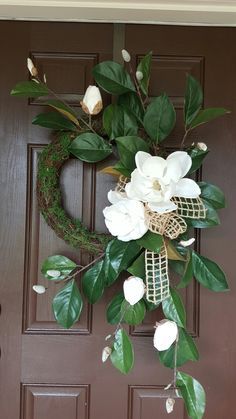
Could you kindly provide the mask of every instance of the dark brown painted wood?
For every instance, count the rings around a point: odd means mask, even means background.
[[[95,307],[85,306],[81,321],[69,331],[62,329],[55,323],[51,311],[51,300],[56,290],[52,285],[45,296],[36,296],[32,291],[32,284],[47,284],[40,273],[41,261],[50,254],[61,253],[84,263],[87,256],[71,249],[50,230],[38,212],[35,196],[35,181],[38,155],[51,138],[50,131],[30,125],[32,118],[44,109],[40,101],[11,98],[9,92],[16,82],[27,78],[26,59],[30,53],[42,71],[46,73],[49,85],[73,104],[91,82],[91,69],[95,62],[113,58],[113,46],[120,42],[113,42],[113,26],[109,24],[84,24],[9,22],[1,21],[0,25],[1,45],[0,89],[1,195],[1,213],[0,345],[1,349],[0,368],[0,419],[101,419],[150,419],[166,417],[163,399],[163,386],[171,380],[171,372],[159,365],[152,344],[153,323],[160,317],[160,313],[150,315],[144,324],[130,331],[135,347],[135,367],[129,376],[120,375],[109,363],[102,365],[101,353],[106,335],[114,329],[105,323],[105,307],[121,284],[115,284]],[[204,165],[203,174],[205,179],[222,187],[226,193],[229,208],[221,212],[222,226],[202,233],[198,243],[203,253],[219,263],[228,275],[231,293],[214,294],[195,285],[183,294],[187,307],[189,331],[195,336],[201,355],[200,363],[191,363],[183,368],[202,382],[207,392],[207,419],[235,419],[234,398],[236,340],[233,323],[235,314],[234,254],[235,174],[236,147],[234,138],[236,133],[234,113],[235,109],[236,86],[235,82],[236,66],[235,52],[236,29],[172,27],[133,25],[126,25],[125,46],[131,52],[134,65],[149,49],[153,51],[151,95],[156,95],[165,90],[173,100],[178,113],[177,126],[170,139],[170,146],[178,146],[183,130],[181,119],[186,71],[190,72],[200,80],[205,90],[205,106],[223,106],[233,111],[232,115],[201,128],[189,138],[189,142],[205,141],[212,150]],[[87,226],[105,231],[102,210],[106,202],[106,193],[112,186],[112,181],[98,171],[106,164],[102,163],[95,168],[72,159],[64,168],[60,181],[65,194],[65,206],[72,216],[82,217]],[[182,401],[178,400],[172,418],[186,419]]]

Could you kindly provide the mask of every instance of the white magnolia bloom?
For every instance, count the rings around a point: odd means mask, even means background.
[[[191,246],[195,241],[195,238],[191,238],[188,240],[182,240],[178,243],[182,246],[185,247]]]
[[[168,414],[172,412],[173,412],[175,401],[175,399],[171,398],[167,398],[166,403],[166,410]]]
[[[107,347],[104,348],[102,352],[102,362],[106,362],[107,358],[108,359],[112,352],[112,349],[111,348],[107,346]]]
[[[47,275],[53,278],[58,278],[61,274],[59,270],[47,270]]]
[[[87,89],[84,96],[82,101],[80,103],[84,112],[91,115],[96,115],[102,110],[103,106],[101,94],[99,88],[93,85],[89,85]]]
[[[206,144],[202,142],[198,142],[197,144],[197,148],[202,151],[207,151],[208,148]]]
[[[154,211],[161,213],[171,212],[177,208],[177,207],[170,199],[175,196],[177,197],[196,198],[200,195],[201,191],[196,182],[191,179],[185,178],[184,177],[188,172],[192,164],[192,159],[185,151],[177,151],[170,154],[167,159],[157,156],[152,156],[148,153],[141,151],[136,153],[135,159],[137,168],[131,173],[131,181],[126,186],[126,191],[128,198],[148,203],[149,207]]]
[[[33,287],[32,287],[34,291],[38,294],[42,294],[46,292],[46,288],[44,286],[40,285],[33,285]]]
[[[27,67],[31,75],[35,77],[39,74],[38,73],[37,69],[34,65],[33,61],[29,58],[27,58]]]
[[[145,211],[144,206],[141,202],[123,197],[121,196],[124,195],[113,191],[108,192],[108,198],[112,204],[111,206],[107,207],[102,211],[105,217],[105,223],[108,229],[113,236],[117,236],[118,240],[125,241],[135,240],[140,238],[148,231],[148,227],[145,218]]]
[[[131,61],[131,57],[128,51],[124,49],[123,48],[121,52],[122,52],[123,61],[124,60],[125,62],[129,62]]]
[[[130,277],[124,281],[123,286],[124,295],[125,299],[130,305],[134,305],[135,304],[139,301],[141,300],[145,293],[145,285],[142,279],[138,277],[132,276]]]
[[[163,320],[157,323],[156,324],[156,330],[155,330],[153,342],[154,342],[154,347],[159,351],[163,351],[169,349],[169,348],[175,341],[178,335],[178,328],[175,322],[165,319],[163,319]]]
[[[140,81],[142,80],[144,76],[142,72],[143,71],[136,71],[136,78],[139,82]]]

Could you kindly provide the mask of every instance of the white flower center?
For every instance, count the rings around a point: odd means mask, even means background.
[[[159,181],[158,180],[154,180],[153,183],[153,185],[152,186],[154,190],[159,191],[161,190],[161,185]]]

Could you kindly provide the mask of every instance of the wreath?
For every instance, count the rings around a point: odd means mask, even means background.
[[[224,193],[216,186],[205,182],[198,182],[192,177],[200,168],[209,151],[205,143],[188,144],[188,134],[199,126],[227,113],[225,108],[202,109],[203,93],[200,83],[193,77],[187,74],[184,109],[184,121],[185,133],[177,151],[169,150],[165,145],[165,141],[175,126],[176,116],[173,104],[165,93],[150,100],[148,94],[152,54],[148,53],[140,61],[136,69],[132,68],[130,55],[126,50],[122,50],[124,66],[112,61],[98,63],[93,70],[93,76],[98,86],[89,86],[81,103],[82,112],[78,115],[47,86],[45,74],[40,80],[36,66],[29,57],[27,63],[32,80],[17,84],[10,94],[17,96],[32,97],[46,97],[45,102],[53,111],[37,115],[32,123],[58,131],[53,140],[42,152],[39,161],[37,179],[37,194],[40,211],[47,222],[57,235],[76,248],[82,248],[96,256],[87,266],[81,266],[61,254],[49,256],[42,264],[42,274],[47,280],[64,285],[53,299],[52,306],[56,322],[68,329],[79,319],[84,304],[75,277],[84,270],[81,281],[83,294],[92,305],[101,298],[106,288],[119,279],[121,273],[125,271],[127,277],[123,283],[123,292],[114,296],[107,308],[106,316],[109,323],[115,325],[115,333],[106,337],[106,345],[102,352],[102,362],[110,359],[115,368],[126,374],[132,369],[134,361],[133,346],[123,324],[134,325],[142,323],[147,312],[162,307],[163,319],[155,325],[153,344],[159,355],[160,362],[173,370],[173,378],[166,387],[166,412],[173,412],[176,397],[183,397],[189,418],[202,419],[205,409],[205,391],[197,380],[179,369],[187,360],[195,361],[200,357],[195,343],[186,330],[186,312],[178,290],[189,285],[193,277],[202,285],[214,291],[224,291],[228,289],[225,274],[217,264],[196,252],[191,246],[195,239],[191,234],[192,228],[207,228],[219,224],[218,210],[225,207]],[[103,210],[106,225],[111,235],[89,231],[80,220],[71,219],[63,209],[59,180],[61,168],[71,155],[85,162],[95,164],[113,154],[118,155],[118,161],[114,166],[104,168],[104,172],[117,178],[116,188],[108,192],[109,204]],[[101,115],[103,104],[99,88],[116,97],[116,101],[106,107]],[[181,278],[176,287],[172,282],[171,269]],[[43,294],[47,288],[37,284],[32,287],[39,294]]]

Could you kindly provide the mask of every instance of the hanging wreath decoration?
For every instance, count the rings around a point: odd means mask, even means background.
[[[47,86],[45,74],[42,81],[39,77],[37,69],[29,57],[27,64],[31,77],[30,81],[18,83],[10,94],[15,96],[34,97],[47,96],[45,103],[54,111],[37,115],[32,123],[59,131],[54,139],[42,152],[39,161],[37,179],[37,195],[40,210],[46,221],[56,234],[75,248],[83,248],[97,257],[86,266],[80,266],[63,255],[49,256],[43,263],[41,272],[47,280],[64,285],[54,298],[52,306],[56,321],[66,328],[70,328],[79,318],[84,304],[75,277],[83,271],[82,282],[83,293],[91,304],[96,303],[102,296],[106,288],[118,280],[121,272],[128,272],[123,285],[123,292],[115,295],[107,308],[107,322],[116,325],[114,333],[106,337],[107,344],[102,352],[102,362],[110,359],[115,368],[126,374],[133,368],[134,354],[132,343],[123,324],[134,325],[141,324],[147,312],[161,306],[164,318],[155,325],[153,344],[159,355],[160,362],[173,370],[173,379],[166,387],[166,413],[173,412],[176,397],[183,397],[190,418],[202,419],[205,409],[205,393],[201,384],[194,378],[178,369],[187,361],[196,361],[199,356],[195,342],[186,330],[186,313],[178,289],[188,286],[193,277],[202,285],[214,291],[226,291],[228,287],[225,275],[216,263],[202,256],[190,247],[196,239],[188,237],[192,228],[206,228],[219,224],[217,210],[225,207],[225,199],[221,189],[211,184],[194,180],[189,177],[199,169],[209,150],[204,143],[186,145],[188,133],[200,125],[227,113],[225,108],[202,109],[203,93],[199,82],[189,74],[187,78],[184,109],[185,134],[178,149],[170,154],[163,144],[175,126],[176,118],[174,107],[165,93],[149,101],[148,94],[152,53],[143,56],[135,72],[131,65],[131,56],[123,49],[122,54],[126,67],[110,60],[97,64],[93,70],[93,77],[100,88],[117,97],[117,102],[106,107],[100,117],[103,106],[100,90],[95,86],[89,86],[81,103],[84,114],[79,116]],[[105,222],[111,236],[89,231],[80,220],[72,220],[63,209],[59,180],[61,168],[71,155],[87,163],[96,163],[105,159],[113,153],[115,148],[120,160],[112,167],[107,167],[104,172],[117,177],[116,189],[108,192],[109,205],[103,211]],[[169,271],[173,269],[181,278],[176,288],[171,282]],[[40,295],[47,289],[42,285],[33,285],[34,290]]]

